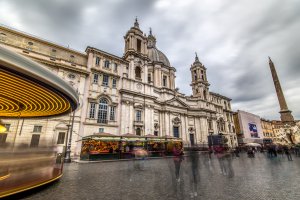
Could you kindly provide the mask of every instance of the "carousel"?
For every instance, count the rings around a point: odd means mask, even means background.
[[[48,119],[53,116],[62,116],[75,111],[78,106],[78,95],[74,89],[60,78],[48,70],[43,66],[27,58],[0,46],[0,88],[1,92],[0,97],[0,138],[5,138],[5,142],[2,142],[0,146],[0,198],[40,186],[58,179],[62,176],[63,168],[62,155],[58,154],[53,144],[42,148],[37,145],[30,147],[18,142],[21,132],[14,131],[14,132],[7,130],[9,129],[4,122],[8,120],[12,121],[22,128],[22,122],[26,119]]]

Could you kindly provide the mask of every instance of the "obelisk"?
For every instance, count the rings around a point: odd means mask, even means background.
[[[280,107],[280,112],[279,112],[281,116],[281,121],[285,123],[293,123],[294,121],[294,119],[291,113],[292,111],[289,110],[283,93],[279,80],[274,64],[269,56],[269,64],[273,80],[277,95]]]

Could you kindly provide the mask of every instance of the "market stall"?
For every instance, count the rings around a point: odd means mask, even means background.
[[[159,136],[151,135],[150,134],[145,136],[146,138],[146,150],[147,150],[150,157],[160,157],[165,156],[165,150],[166,150],[165,146],[166,141],[165,138],[157,137]]]
[[[165,136],[164,139],[165,139],[166,153],[167,156],[171,156],[173,155],[173,151],[174,147],[176,147],[177,145],[178,148],[183,149],[183,143],[181,139],[179,138],[174,137],[170,136]]]
[[[81,160],[104,160],[119,159],[120,157],[120,136],[116,136],[112,134],[106,133],[98,133],[93,135],[85,137],[82,139],[82,143],[81,156],[80,155]]]
[[[82,138],[82,145],[80,159],[83,160],[100,160],[123,159],[130,159],[135,158],[137,152],[145,152],[148,156],[153,157],[172,156],[174,147],[176,146],[182,149],[183,146],[182,139],[169,136],[163,137],[159,137],[154,135],[138,136],[133,134],[115,135],[107,133],[96,133],[96,134],[88,136]]]
[[[127,133],[129,134],[124,134],[120,136],[121,138],[121,149],[120,154],[121,152],[120,158],[123,159],[130,159],[134,157],[134,151],[137,149],[145,149],[146,145],[146,141],[145,137],[140,136],[133,134],[131,134]]]

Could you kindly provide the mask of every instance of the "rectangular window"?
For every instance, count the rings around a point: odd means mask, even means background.
[[[100,62],[100,58],[98,57],[96,57],[96,61],[95,64],[99,66]]]
[[[142,111],[138,110],[136,112],[136,121],[142,121]]]
[[[40,135],[38,134],[33,134],[31,140],[30,147],[38,147],[40,138]]]
[[[114,71],[117,72],[118,66],[116,62],[114,65]]]
[[[112,87],[115,88],[116,88],[117,81],[118,80],[114,79],[112,81]]]
[[[99,128],[99,133],[103,133],[104,132],[104,128]]]
[[[42,126],[36,125],[34,125],[33,133],[34,132],[38,132],[38,133],[42,132]]]
[[[110,120],[114,121],[115,119],[115,108],[117,107],[110,107]]]
[[[140,52],[141,52],[141,47],[142,41],[139,39],[137,39],[137,51]]]
[[[158,131],[154,131],[154,135],[157,136],[158,136]]]
[[[167,85],[167,77],[165,76],[163,76],[163,86],[166,87]]]
[[[103,75],[103,84],[101,85],[108,86],[109,80],[109,76],[107,75]]]
[[[149,72],[148,77],[148,83],[151,83],[151,74]]]
[[[7,134],[1,133],[0,136],[0,146],[4,145],[6,142]]]
[[[58,137],[57,144],[64,144],[65,138],[65,132],[59,132]]]
[[[10,128],[11,124],[4,124],[5,129],[6,127],[6,132],[10,131]]]
[[[90,109],[89,118],[95,118],[96,104],[97,103],[90,103]]]
[[[96,84],[98,83],[99,75],[100,74],[94,73],[93,76],[93,83]]]
[[[105,60],[104,65],[105,68],[109,68],[109,64],[110,64],[108,60]]]
[[[173,131],[174,137],[180,138],[179,137],[179,127],[173,127]]]

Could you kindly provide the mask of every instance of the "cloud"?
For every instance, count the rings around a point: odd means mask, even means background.
[[[300,1],[261,0],[204,0],[200,1],[194,0],[177,1],[165,0],[148,1],[134,0],[89,1],[73,0],[56,0],[52,1],[44,0],[37,1],[33,0],[1,0],[0,5],[0,22],[51,41],[83,51],[89,45],[117,55],[122,56],[124,47],[123,37],[128,29],[133,25],[134,17],[138,16],[141,28],[146,34],[151,26],[156,37],[158,48],[167,55],[172,65],[177,69],[176,85],[187,95],[191,94],[189,70],[194,60],[194,54],[196,50],[201,61],[207,68],[208,79],[211,85],[210,90],[224,95],[233,99],[232,104],[234,109],[246,110],[270,119],[279,118],[279,107],[268,64],[268,56],[271,56],[275,64],[289,107],[293,111],[294,117],[300,119],[300,108],[296,105],[300,99],[300,62],[298,58],[300,54]]]

